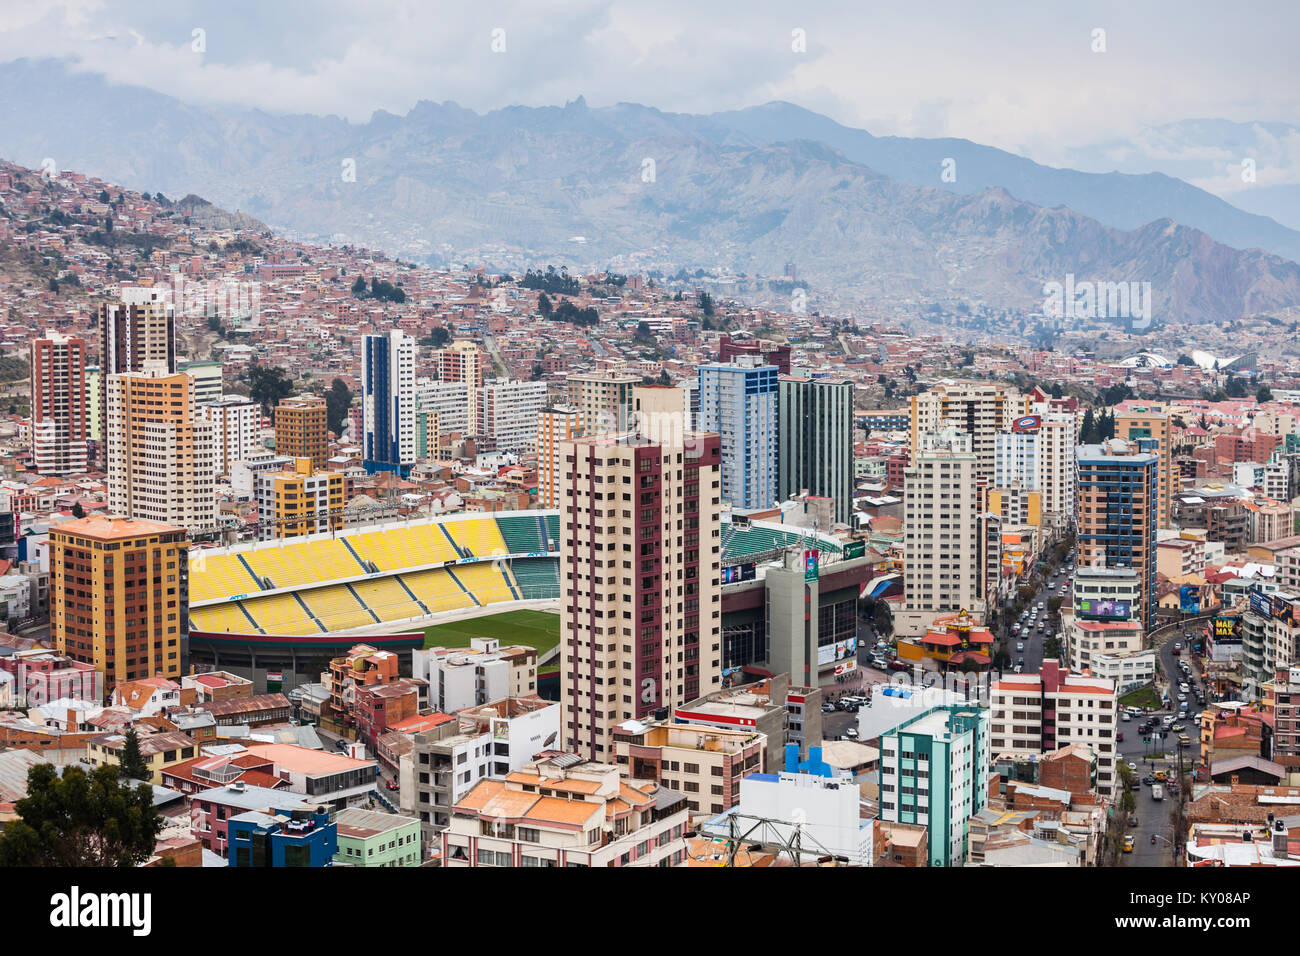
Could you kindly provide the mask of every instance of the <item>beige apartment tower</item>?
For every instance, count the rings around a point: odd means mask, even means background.
[[[186,528],[192,534],[217,530],[216,477],[218,471],[216,425],[196,416],[193,379],[186,373],[168,374],[158,369],[108,376],[107,448],[109,504],[112,514]]]
[[[560,514],[562,746],[597,762],[614,760],[613,728],[628,720],[646,718],[721,688],[720,483],[720,440],[716,434],[691,434],[676,445],[656,443],[637,435],[587,437],[561,442]]]

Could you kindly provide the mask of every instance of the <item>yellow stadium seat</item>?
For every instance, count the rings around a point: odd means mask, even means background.
[[[469,549],[474,557],[490,557],[498,554],[503,555],[508,553],[507,545],[495,520],[490,518],[449,521],[446,524],[447,530],[459,546]]]
[[[361,605],[348,589],[346,585],[335,585],[327,587],[310,589],[299,593],[308,607],[329,632],[342,630],[374,624],[375,620]]]
[[[458,585],[444,569],[429,569],[401,575],[402,579],[423,604],[433,613],[473,606],[474,602]]]
[[[258,632],[234,602],[221,604],[192,609],[190,613],[191,630],[200,631],[223,632],[238,634],[254,634]]]
[[[196,602],[217,598],[224,598],[261,590],[260,585],[233,553],[211,553],[210,549],[191,551],[189,566],[189,599]]]
[[[303,610],[293,595],[289,593],[283,593],[251,598],[243,603],[245,607],[256,622],[267,634],[276,634],[321,633],[320,629]]]
[[[295,541],[291,539],[284,545],[268,544],[243,552],[244,558],[257,574],[270,578],[273,588],[277,589],[329,582],[336,579],[364,574],[365,570],[338,539],[322,539],[311,541]]]
[[[347,539],[352,548],[365,560],[372,562],[379,570],[400,570],[408,567],[456,560],[459,556],[437,523],[408,526],[398,526],[351,535]]]
[[[366,606],[384,621],[400,620],[422,616],[426,613],[419,606],[392,576],[369,579],[353,583],[353,587]]]
[[[478,563],[459,565],[451,570],[466,588],[474,594],[480,604],[485,604],[516,600],[501,571],[494,566],[493,562],[486,561]]]

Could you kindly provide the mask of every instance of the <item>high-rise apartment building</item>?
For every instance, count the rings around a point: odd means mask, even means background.
[[[561,465],[560,446],[563,441],[580,437],[584,434],[582,414],[579,409],[564,405],[544,408],[538,412],[537,426],[538,484],[538,503],[540,507],[555,508],[559,506],[559,492]]]
[[[1029,399],[1010,387],[999,383],[943,382],[911,399],[911,449],[919,448],[921,434],[941,432],[948,425],[972,437],[972,450],[976,456],[978,476],[990,480],[994,479],[996,435],[1010,428],[1016,419],[1025,415],[1030,406]]]
[[[1156,442],[1155,450],[1158,456],[1158,493],[1157,528],[1169,528],[1173,499],[1180,489],[1174,470],[1169,410],[1164,405],[1140,405],[1129,403],[1114,412],[1114,437],[1136,443],[1147,440]]]
[[[196,414],[193,379],[186,373],[168,373],[148,367],[143,371],[108,375],[107,459],[109,508],[112,514],[182,527],[192,534],[215,531],[217,524],[216,481],[218,470],[215,425]]]
[[[318,396],[300,396],[284,399],[276,406],[273,416],[276,454],[285,457],[296,458],[310,458],[315,469],[326,468],[328,457],[327,426],[328,414],[326,399]]]
[[[395,328],[386,335],[365,335],[363,341],[362,371],[363,413],[363,464],[368,472],[396,472],[405,474],[416,460],[416,432],[415,339]]]
[[[37,472],[42,475],[66,475],[85,472],[88,461],[88,409],[86,375],[86,344],[84,339],[51,332],[30,342],[32,450]]]
[[[341,472],[315,468],[310,458],[295,458],[293,469],[257,474],[253,478],[259,525],[258,536],[260,541],[337,531],[343,528],[346,479]]]
[[[439,434],[454,433],[466,434],[470,432],[475,404],[475,389],[463,382],[435,380],[421,377],[416,383],[417,409],[436,416],[436,429],[431,429]]]
[[[200,417],[213,424],[217,467],[218,474],[230,476],[235,463],[245,460],[264,448],[259,439],[261,423],[261,409],[259,404],[242,398],[219,399],[213,404],[199,404],[198,411]]]
[[[476,390],[476,430],[478,434],[495,438],[498,450],[515,454],[524,454],[537,451],[538,415],[547,400],[547,385],[541,382],[507,381],[482,386]]]
[[[913,449],[913,459],[905,474],[904,509],[904,604],[895,629],[904,636],[923,635],[937,616],[964,610],[980,616],[985,609],[988,567],[987,519],[982,506],[977,457],[970,435],[950,429],[941,434],[921,433],[920,446]]]
[[[736,509],[768,509],[777,502],[778,370],[753,356],[740,356],[731,364],[700,365],[700,430],[720,435],[722,499]]]
[[[65,522],[49,530],[51,634],[59,652],[78,662],[89,663],[104,674],[107,691],[120,682],[153,677],[180,677],[185,649],[183,643],[188,632],[188,542],[183,528],[149,521],[95,516]]]
[[[1113,439],[1098,445],[1079,446],[1077,450],[1077,487],[1076,530],[1079,567],[1090,566],[1131,569],[1138,573],[1141,583],[1139,615],[1145,630],[1154,626],[1157,604],[1157,523],[1159,511],[1159,458],[1155,451],[1143,451],[1120,439]]]
[[[171,374],[177,371],[176,352],[175,313],[164,288],[140,287],[121,288],[119,302],[101,304],[97,310],[96,321],[99,338],[99,361],[101,389],[95,399],[99,406],[99,417],[107,430],[107,386],[109,375],[143,370],[147,361]]]
[[[561,689],[563,746],[596,760],[613,760],[613,730],[619,723],[688,702],[721,686],[720,485],[720,443],[716,434],[692,433],[678,446],[658,444],[635,435],[585,437],[561,443]]]
[[[1072,519],[1075,502],[1075,435],[1072,416],[1058,413],[1042,415],[1024,416],[1012,423],[1011,430],[995,435],[994,485],[1000,489],[1021,489],[1039,494],[1043,521],[1053,527],[1062,528]]]
[[[588,435],[596,435],[621,433],[628,430],[628,423],[632,405],[632,389],[641,384],[641,377],[635,374],[606,371],[570,374],[566,380],[568,405],[577,408],[583,413]]]
[[[484,380],[483,353],[473,343],[466,340],[452,342],[447,348],[433,351],[432,356],[438,379],[443,382],[462,382],[472,390],[482,386]]]
[[[853,507],[853,388],[851,381],[782,377],[779,384],[779,454],[777,496],[783,501],[806,490],[810,494],[834,499],[834,521],[850,524]]]

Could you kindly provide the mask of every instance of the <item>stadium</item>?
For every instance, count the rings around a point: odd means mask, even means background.
[[[559,513],[555,509],[492,514],[456,514],[343,530],[339,532],[192,551],[189,564],[189,653],[195,664],[260,672],[282,669],[306,676],[359,641],[392,649],[422,646],[425,626],[479,613],[478,608],[559,610]],[[841,552],[838,541],[773,523],[723,520],[721,545],[724,582],[754,575],[754,566],[792,545],[812,545],[828,556]]]

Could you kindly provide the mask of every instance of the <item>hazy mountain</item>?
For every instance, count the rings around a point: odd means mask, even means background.
[[[1231,248],[1166,213],[1158,197],[1186,194],[1226,208],[1242,222],[1252,219],[1210,196],[1167,177],[1095,176],[1052,170],[970,143],[956,156],[959,192],[917,173],[941,160],[900,159],[907,151],[931,148],[922,141],[876,139],[782,104],[712,117],[675,115],[628,103],[593,111],[580,100],[561,108],[506,108],[482,116],[452,104],[419,103],[404,117],[378,111],[365,125],[334,118],[195,108],[148,90],[112,86],[97,77],[69,73],[55,62],[0,65],[0,155],[34,167],[45,158],[135,188],[179,195],[194,192],[281,229],[365,243],[403,256],[434,260],[454,252],[507,262],[714,265],[751,274],[780,275],[785,262],[795,261],[813,307],[834,308],[869,301],[903,304],[961,300],[1027,309],[1042,304],[1045,281],[1150,281],[1156,317],[1211,321],[1300,305],[1300,266],[1272,254]],[[1080,203],[1094,191],[1126,195],[1133,230],[1115,229],[1079,211],[1024,201],[1035,170],[1078,177]],[[981,162],[1022,170],[1023,181],[973,192]],[[871,167],[859,158],[872,143],[885,144]],[[1136,214],[1140,180],[1150,183],[1147,205]]]
[[[1151,130],[1134,144],[1108,144],[1074,152],[1090,166],[1120,170],[1102,173],[1048,167],[1004,151],[959,138],[919,139],[874,136],[790,104],[777,102],[749,109],[708,116],[710,123],[740,133],[757,144],[808,138],[832,146],[846,157],[901,181],[967,194],[1001,186],[1017,198],[1049,207],[1063,205],[1112,227],[1129,230],[1163,217],[1199,229],[1234,248],[1259,248],[1300,262],[1300,233],[1257,211],[1273,212],[1269,202],[1278,202],[1293,217],[1295,187],[1259,187],[1234,194],[1232,203],[1163,173],[1123,171],[1120,164],[1149,169],[1154,164],[1142,147],[1163,144],[1162,163],[1175,148],[1196,154],[1184,164],[1188,178],[1225,174],[1228,161],[1240,163],[1242,156],[1272,155],[1287,138],[1300,141],[1300,132],[1283,124],[1190,123]],[[945,183],[941,177],[945,159],[955,160],[955,181]],[[1211,143],[1215,143],[1213,162],[1205,155]]]

